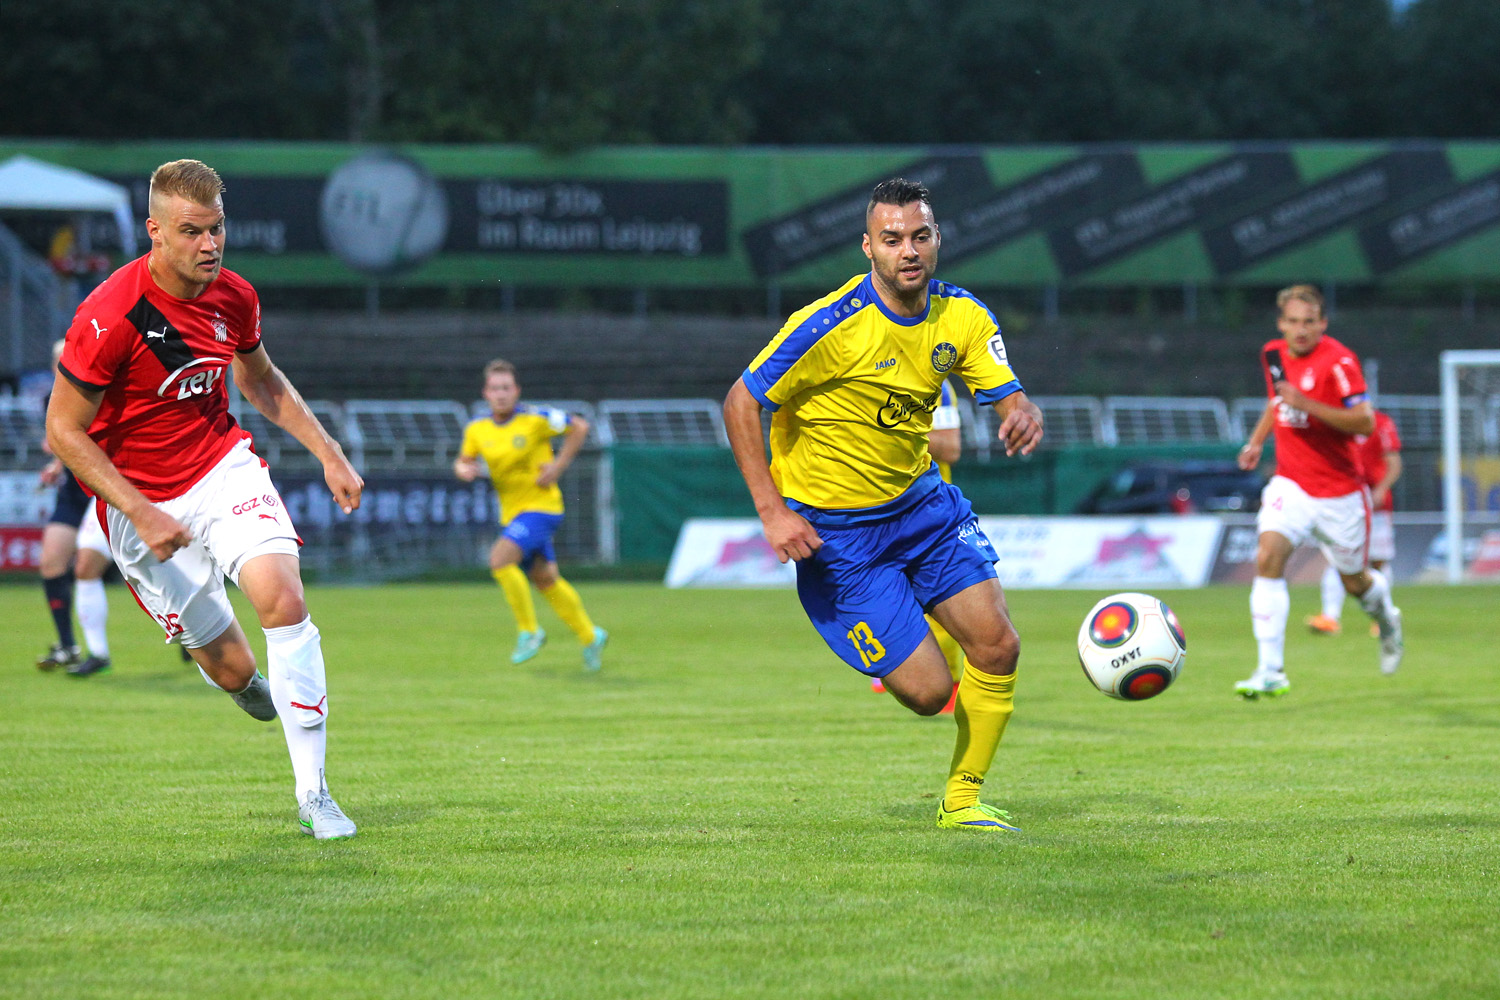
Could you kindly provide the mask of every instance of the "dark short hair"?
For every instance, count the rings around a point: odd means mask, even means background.
[[[866,211],[867,219],[876,205],[884,204],[901,206],[915,202],[931,205],[929,190],[919,182],[910,181],[902,177],[894,177],[881,182],[874,187]]]

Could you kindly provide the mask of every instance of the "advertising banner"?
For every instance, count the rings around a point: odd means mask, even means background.
[[[781,563],[764,538],[760,521],[756,518],[694,518],[684,522],[668,568],[665,583],[670,588],[693,587],[794,587],[796,581],[795,564]]]
[[[832,287],[867,266],[859,248],[872,186],[895,175],[922,183],[930,189],[949,279],[966,286],[1148,286],[1194,282],[1256,285],[1297,280],[1367,281],[1376,276],[1428,281],[1500,280],[1500,141],[1305,142],[1230,144],[1155,143],[1028,146],[795,148],[607,147],[561,156],[522,146],[402,146],[386,150],[349,144],[198,143],[194,151],[225,176],[230,265],[258,284],[307,285],[512,283],[554,286],[758,288],[771,281],[802,287]],[[107,177],[131,190],[137,217],[144,215],[149,170],[183,151],[165,142],[96,144],[0,140],[0,159],[17,153]]]
[[[979,517],[980,527],[994,544],[1000,581],[1008,588],[1121,589],[1134,586],[1197,587],[1207,583],[1223,522],[1211,516],[1154,517]],[[795,566],[780,563],[764,539],[758,519],[691,519],[683,525],[666,577],[668,587],[766,587],[795,585]]]
[[[42,536],[42,527],[34,525],[0,525],[0,572],[37,572],[40,567]]]

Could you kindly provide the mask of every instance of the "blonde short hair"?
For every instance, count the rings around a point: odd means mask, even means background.
[[[152,218],[156,216],[164,198],[175,196],[181,197],[200,205],[210,205],[223,194],[225,186],[216,171],[199,160],[191,159],[180,159],[160,165],[151,175],[148,206]]]
[[[483,381],[487,382],[488,378],[493,374],[505,373],[510,375],[518,381],[515,366],[509,361],[502,359],[495,359],[487,363],[483,370]]]
[[[1287,302],[1293,300],[1303,301],[1314,306],[1317,310],[1320,318],[1324,315],[1324,299],[1317,287],[1310,284],[1298,284],[1284,288],[1278,292],[1277,301],[1278,311],[1283,311]]]

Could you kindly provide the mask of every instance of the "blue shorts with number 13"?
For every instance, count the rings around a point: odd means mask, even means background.
[[[980,581],[996,578],[994,550],[960,489],[941,481],[934,467],[899,497],[879,507],[855,511],[826,511],[790,500],[789,506],[812,522],[824,544],[813,556],[797,563],[798,594],[814,627],[833,651],[854,669],[873,677],[883,677],[911,656],[929,631],[923,612]]]

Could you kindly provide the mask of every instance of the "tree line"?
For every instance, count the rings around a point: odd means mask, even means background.
[[[602,144],[797,144],[978,143],[1325,138],[1493,137],[1500,118],[1500,4],[1492,0],[1418,0],[1395,11],[1390,0],[733,0],[432,0],[265,0],[223,5],[163,5],[156,0],[16,0],[0,7],[0,136],[91,139],[213,138],[381,142],[526,143],[564,152]]]

